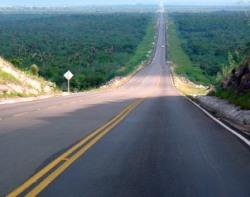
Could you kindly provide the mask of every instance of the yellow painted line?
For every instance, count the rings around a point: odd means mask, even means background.
[[[36,196],[54,180],[66,169],[75,161],[80,157],[90,148],[120,122],[133,110],[145,99],[138,99],[130,105],[123,110],[117,115],[112,119],[104,125],[87,136],[60,156],[46,166],[34,175],[13,191],[6,196],[9,197],[14,197],[18,196],[30,188],[33,184],[37,184],[26,196]],[[52,169],[56,167],[60,162],[65,162],[59,167],[52,171]],[[41,182],[38,182],[41,178]],[[46,173],[48,175],[45,177]],[[74,154],[71,156],[69,155]]]

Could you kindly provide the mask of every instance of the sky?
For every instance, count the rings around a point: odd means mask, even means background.
[[[74,6],[95,5],[101,5],[120,4],[155,4],[159,2],[159,0],[0,0],[0,6]],[[240,2],[239,1],[243,2],[248,0],[165,0],[165,3],[169,5],[236,5]]]

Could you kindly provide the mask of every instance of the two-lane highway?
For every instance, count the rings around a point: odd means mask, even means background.
[[[10,192],[12,196],[34,195],[49,196],[85,196],[89,197],[132,196],[214,196],[250,196],[250,149],[229,132],[211,119],[177,92],[171,82],[169,67],[166,63],[166,30],[164,14],[160,14],[159,34],[155,56],[151,64],[147,66],[131,79],[126,85],[114,90],[74,95],[69,97],[60,97],[34,102],[1,106],[0,137],[0,194],[4,195]]]

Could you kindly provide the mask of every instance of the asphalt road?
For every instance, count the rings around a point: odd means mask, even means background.
[[[227,196],[250,196],[250,149],[228,131],[208,117],[201,111],[178,93],[171,83],[169,68],[166,63],[165,30],[165,18],[161,15],[156,53],[152,63],[144,68],[126,84],[120,88],[91,93],[83,93],[66,97],[58,97],[38,101],[0,106],[0,176],[0,196],[5,195],[17,187],[30,177],[52,161],[85,136],[103,125],[127,106],[141,98],[145,100],[132,111],[117,125],[92,146],[84,154],[65,170],[51,183],[41,191],[40,196],[68,196],[99,196],[103,197],[118,196],[130,197],[163,196]],[[32,188],[25,192],[31,192]]]

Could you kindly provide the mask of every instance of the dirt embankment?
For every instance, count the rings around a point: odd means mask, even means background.
[[[231,73],[222,83],[222,87],[225,89],[231,89],[235,90],[237,94],[240,94],[245,93],[248,91],[250,91],[250,55],[237,69],[233,69]]]
[[[55,92],[55,86],[53,83],[46,81],[40,77],[34,76],[28,72],[24,72],[18,69],[12,65],[12,64],[0,57],[0,98],[3,98],[17,96],[36,96],[46,94],[51,94]]]

